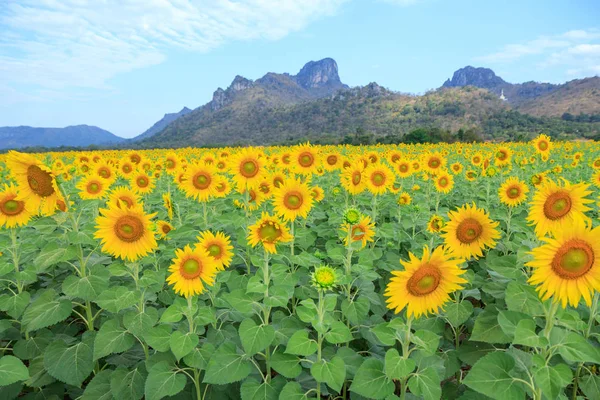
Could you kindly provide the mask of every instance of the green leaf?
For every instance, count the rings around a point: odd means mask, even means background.
[[[374,333],[378,340],[383,344],[387,346],[393,346],[396,341],[396,333],[395,329],[391,328],[387,322],[382,323],[378,324],[372,328],[371,327],[371,332]]]
[[[505,302],[506,300],[508,310],[520,312],[533,316],[544,315],[544,308],[534,288],[529,285],[519,283],[515,281],[511,281],[508,285],[505,294]]]
[[[538,335],[535,331],[536,326],[534,321],[530,319],[524,319],[519,321],[516,327],[514,334],[514,338],[513,343],[531,347],[535,347],[540,348],[544,347],[548,345],[548,340],[544,337]]]
[[[53,325],[64,320],[70,316],[72,309],[72,305],[70,301],[65,299],[57,299],[55,290],[49,289],[40,295],[37,299],[33,301],[25,311],[22,322],[26,328],[26,332],[30,332],[36,330]]]
[[[517,325],[521,320],[529,320],[533,322],[533,319],[529,315],[519,312],[513,311],[503,310],[498,313],[498,322],[503,332],[510,336],[514,336]]]
[[[178,322],[183,318],[183,314],[179,306],[175,304],[169,306],[163,313],[160,318],[160,322],[163,323],[174,323]]]
[[[183,390],[186,383],[186,376],[174,370],[171,367],[166,361],[161,361],[153,366],[148,375],[145,384],[145,396],[146,400],[158,400],[163,398],[163,397],[175,395]]]
[[[572,381],[572,373],[570,368],[564,364],[558,364],[554,366],[545,365],[534,371],[533,375],[536,386],[542,389],[542,393],[549,399],[554,399],[558,397],[561,389],[567,386]]]
[[[126,351],[134,345],[135,341],[134,337],[123,328],[122,328],[117,320],[108,320],[102,325],[95,338],[94,347],[94,361],[113,353],[120,353]]]
[[[323,360],[313,363],[311,367],[311,373],[317,382],[324,383],[339,393],[345,379],[346,371],[344,361],[339,356],[335,356],[329,361]]]
[[[199,342],[199,338],[197,334],[193,332],[184,333],[180,331],[175,331],[171,334],[169,342],[170,348],[173,353],[178,361],[182,358],[188,354],[197,346]]]
[[[241,400],[277,400],[280,392],[285,383],[285,380],[275,378],[268,382],[259,381],[253,378],[249,378],[242,383],[240,390]]]
[[[272,368],[280,374],[289,379],[293,379],[297,377],[302,371],[302,367],[300,364],[300,360],[297,356],[290,354],[276,352],[272,354],[271,360],[271,364]]]
[[[168,325],[158,325],[158,326],[151,328],[143,334],[143,337],[149,346],[156,350],[160,352],[164,352],[170,350],[170,340],[172,328]]]
[[[93,266],[89,275],[82,278],[74,275],[70,275],[63,281],[62,288],[64,294],[70,297],[76,298],[80,298],[87,301],[91,301],[96,300],[101,293],[108,289],[110,274],[108,270],[103,266]]]
[[[407,358],[401,358],[398,352],[395,348],[391,348],[386,352],[385,359],[385,370],[386,376],[390,379],[394,379],[399,380],[403,379],[413,372],[416,367],[416,363],[413,359]]]
[[[82,396],[80,400],[112,400],[113,398],[111,391],[110,383],[111,375],[112,371],[108,370],[104,370],[95,375],[93,379],[88,383]]]
[[[75,248],[64,247],[60,247],[54,242],[44,247],[40,253],[33,262],[33,264],[37,273],[43,272],[49,267],[63,261],[70,260],[74,255]]]
[[[206,342],[200,347],[195,347],[192,352],[187,355],[183,358],[184,363],[189,366],[195,368],[204,370],[207,366],[210,358],[216,349],[214,345],[210,342]]]
[[[75,345],[68,347],[63,341],[58,340],[50,344],[46,349],[44,355],[44,367],[51,376],[65,383],[75,386],[80,387],[81,383],[88,377],[93,370],[94,365],[93,358],[93,334],[84,334],[83,340]]]
[[[118,286],[109,289],[100,294],[95,301],[101,308],[112,313],[118,313],[120,310],[128,308],[136,304],[138,298],[137,296],[137,292],[123,286]]]
[[[457,327],[461,325],[466,322],[473,312],[473,306],[471,302],[464,300],[460,302],[452,302],[448,304],[445,308],[445,314],[448,321],[452,326]]]
[[[336,344],[350,342],[353,338],[351,333],[348,327],[343,322],[339,321],[334,321],[331,325],[330,329],[324,336],[329,343]]]
[[[383,364],[380,360],[371,358],[364,361],[356,373],[355,377],[349,390],[362,396],[373,399],[383,399],[387,396],[394,393],[395,386],[393,382],[387,378],[383,370]]]
[[[144,383],[146,378],[146,374],[138,368],[136,368],[130,371],[120,365],[112,374],[110,381],[110,387],[113,398],[121,400],[140,400],[144,394]]]
[[[29,303],[30,299],[30,295],[29,292],[25,291],[21,293],[16,295],[8,295],[6,294],[0,295],[0,310],[5,312],[13,318],[18,319],[21,315]]]
[[[30,360],[39,356],[43,354],[44,349],[47,347],[51,340],[47,337],[41,336],[36,337],[31,337],[28,339],[23,339],[16,342],[13,348],[13,354],[19,358],[23,360]]]
[[[244,349],[247,355],[251,356],[267,348],[272,342],[275,336],[275,329],[270,325],[257,325],[252,319],[248,318],[248,319],[243,320],[239,327],[239,335]]]
[[[242,313],[248,314],[252,312],[257,304],[255,297],[252,296],[252,294],[246,294],[245,289],[237,289],[223,295],[223,298],[236,310]],[[254,294],[255,296],[258,294]]]
[[[293,381],[287,383],[283,388],[279,396],[279,400],[304,400],[308,399],[304,391],[301,386],[298,382]]]
[[[29,379],[29,371],[22,361],[15,357],[10,355],[7,355],[0,358],[0,386],[7,386],[17,382]]]
[[[244,356],[237,353],[235,344],[231,343],[223,343],[217,350],[211,358],[207,367],[204,378],[205,383],[221,385],[236,382],[242,380],[248,376],[252,370],[252,366],[250,362],[244,359]]]
[[[144,311],[145,312],[129,311],[124,314],[123,321],[124,325],[127,329],[129,331],[137,337],[141,337],[152,328],[158,319],[158,311],[154,308],[150,307],[146,307]]]
[[[299,330],[293,334],[288,342],[285,353],[299,355],[304,356],[308,356],[315,353],[318,348],[317,344],[315,340],[309,339],[308,334],[306,330]]]
[[[516,382],[510,374],[515,365],[514,359],[509,355],[501,351],[498,351],[488,354],[477,361],[463,381],[465,385],[478,392],[497,400],[506,400],[521,399],[525,398],[525,392],[522,383]]]
[[[596,375],[587,375],[580,379],[580,387],[582,391],[588,399],[600,399],[600,376]]]
[[[418,396],[422,396],[426,400],[440,400],[442,392],[439,375],[434,368],[427,368],[423,370],[420,370],[411,377],[408,382],[408,386],[411,392],[412,393]]]
[[[485,310],[477,316],[470,340],[491,343],[509,343],[512,339],[503,332],[498,322],[498,315],[495,311]]]
[[[600,351],[581,335],[577,333],[568,331],[562,328],[554,327],[551,332],[550,337],[550,344],[553,346],[557,346],[559,354],[568,362],[587,362],[600,364]]]
[[[434,333],[430,331],[424,330],[419,330],[411,335],[411,341],[420,349],[427,354],[435,354],[439,345],[440,337]]]
[[[365,297],[359,297],[350,303],[347,299],[343,300],[341,304],[341,309],[344,316],[348,319],[350,323],[354,325],[358,324],[365,319],[368,314],[370,308],[370,304],[369,300]]]

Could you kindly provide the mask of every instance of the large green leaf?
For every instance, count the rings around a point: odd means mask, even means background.
[[[110,387],[113,398],[121,400],[138,400],[142,398],[144,394],[144,383],[146,379],[146,373],[140,368],[136,368],[129,370],[122,366],[119,366],[112,374],[110,381]]]
[[[58,299],[54,290],[49,289],[44,292],[27,307],[23,316],[22,323],[26,328],[26,331],[29,332],[53,325],[64,320],[70,316],[72,309],[72,305],[70,301],[66,299]]]
[[[416,363],[413,359],[407,358],[401,358],[398,352],[395,348],[391,348],[386,352],[385,359],[385,373],[389,379],[394,379],[398,380],[403,379],[413,372],[416,367]]]
[[[277,400],[282,389],[286,382],[284,379],[275,378],[268,382],[260,381],[260,382],[254,378],[248,378],[242,384],[240,390],[241,400]]]
[[[28,305],[30,301],[30,293],[26,291],[15,295],[11,295],[5,294],[0,295],[0,310],[6,312],[10,316],[15,319],[19,318]]]
[[[570,332],[562,328],[554,327],[550,336],[550,344],[557,347],[559,353],[567,362],[588,362],[600,364],[600,350],[589,343],[589,341],[579,334],[574,332]]]
[[[540,348],[544,347],[548,345],[548,340],[544,337],[538,335],[535,331],[536,326],[534,321],[530,319],[523,319],[518,322],[514,332],[514,338],[513,343],[531,347],[536,347]]]
[[[94,361],[113,353],[120,353],[125,351],[132,347],[135,342],[135,338],[123,328],[122,328],[117,320],[111,319],[104,323],[96,335],[94,345]]]
[[[510,374],[515,365],[514,359],[509,355],[501,351],[497,351],[486,355],[476,362],[463,381],[464,384],[480,393],[497,400],[516,400],[525,398],[525,391],[522,383],[515,381]]]
[[[383,399],[394,393],[394,389],[395,387],[393,381],[387,378],[384,369],[383,363],[377,359],[370,358],[370,359],[365,360],[356,373],[355,377],[349,390],[362,396],[373,399]]]
[[[143,334],[143,337],[149,346],[160,352],[168,351],[170,347],[170,340],[172,328],[168,325],[159,325],[149,329],[148,331]]]
[[[145,385],[145,396],[146,400],[158,400],[163,398],[163,397],[176,395],[184,389],[186,382],[186,378],[183,373],[179,373],[177,369],[173,369],[167,362],[163,361],[154,365],[149,372]]]
[[[445,306],[445,314],[447,319],[449,323],[455,327],[459,327],[461,325],[466,322],[473,312],[473,306],[471,302],[464,300],[460,302],[452,302]]]
[[[101,308],[113,313],[118,313],[120,310],[128,308],[136,304],[137,299],[136,292],[124,286],[118,286],[109,289],[101,293],[95,301]]]
[[[108,289],[110,274],[108,270],[103,266],[95,266],[90,269],[90,274],[82,278],[74,275],[68,276],[63,282],[62,287],[63,293],[70,297],[80,298],[87,301],[91,301],[96,300],[101,293]]]
[[[127,311],[124,315],[123,319],[123,323],[127,330],[136,336],[141,337],[152,328],[158,319],[158,312],[155,308],[151,307],[146,307],[143,312],[131,311]]]
[[[270,325],[258,325],[251,319],[249,318],[242,321],[239,327],[239,335],[244,349],[247,355],[251,356],[263,350],[272,343],[275,336],[275,329]]]
[[[50,344],[46,349],[44,355],[44,367],[52,377],[71,385],[79,387],[84,380],[89,376],[92,371],[94,366],[93,357],[93,345],[94,339],[93,334],[85,334],[82,341],[70,347],[62,341],[58,340]]]
[[[532,286],[520,283],[516,281],[510,281],[505,292],[505,302],[506,300],[508,310],[520,312],[533,316],[537,316],[544,315],[544,309],[539,297]]]
[[[7,355],[0,358],[0,386],[7,386],[12,384],[16,382],[27,380],[29,377],[29,372],[27,368],[22,361],[15,357],[10,355]]]
[[[304,356],[308,356],[315,353],[318,348],[316,341],[309,338],[307,330],[300,330],[294,333],[288,342],[285,353],[299,355]]]
[[[542,389],[542,393],[549,399],[556,399],[558,396],[562,388],[566,387],[572,380],[572,373],[570,368],[564,364],[558,364],[554,366],[545,365],[534,371],[533,375],[536,386]]]
[[[339,393],[345,379],[346,371],[344,362],[341,357],[335,356],[329,361],[323,360],[313,363],[311,367],[311,373],[317,382],[325,383]]]
[[[287,378],[292,379],[296,378],[302,372],[302,368],[299,357],[291,354],[287,354],[276,352],[272,354],[271,361],[270,359],[272,368],[280,374]]]
[[[252,367],[250,361],[246,360],[243,355],[238,354],[235,344],[231,343],[223,343],[217,350],[211,358],[208,365],[204,378],[205,383],[222,385],[239,381],[245,378],[250,374]]]
[[[171,334],[169,342],[170,348],[173,353],[178,361],[182,358],[188,354],[197,346],[199,342],[199,338],[197,334],[193,332],[188,332],[184,333],[180,331],[176,331]]]
[[[111,391],[110,382],[112,371],[108,370],[104,370],[95,375],[93,379],[88,383],[82,396],[81,400],[112,400],[113,398]]]
[[[330,343],[337,344],[349,342],[353,339],[352,335],[349,329],[345,324],[340,321],[334,321],[331,325],[330,329],[324,336],[326,340]]]
[[[589,399],[600,399],[600,376],[596,375],[587,375],[580,379],[580,387],[582,391],[587,397]]]
[[[509,343],[511,340],[510,336],[504,333],[499,324],[498,319],[498,315],[496,312],[489,310],[485,310],[477,316],[470,340],[491,343]]]
[[[414,395],[421,396],[426,400],[436,400],[440,399],[442,392],[440,384],[440,377],[434,368],[427,368],[423,370],[419,370],[414,374],[411,377],[408,382],[409,389]]]

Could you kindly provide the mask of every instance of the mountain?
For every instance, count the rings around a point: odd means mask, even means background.
[[[495,74],[493,70],[486,68],[467,66],[454,72],[452,78],[445,81],[441,88],[472,86],[487,89],[499,96],[503,93],[508,102],[512,105],[517,107],[522,104],[530,100],[553,92],[562,86],[548,83],[540,83],[531,81],[519,84],[508,83]]]
[[[77,147],[86,147],[92,145],[103,145],[116,144],[126,140],[98,127],[85,125],[77,125],[63,128],[39,128],[26,126],[8,127],[0,127],[0,149],[20,148],[37,146],[50,147],[68,146]]]
[[[561,85],[555,90],[549,92],[523,103],[518,107],[519,111],[532,115],[539,116],[562,116],[566,113],[576,116],[580,114],[600,114],[600,77],[593,77],[583,79],[573,80]]]
[[[169,124],[178,118],[191,112],[192,110],[184,106],[183,109],[177,113],[169,113],[165,114],[163,118],[157,122],[151,127],[141,134],[132,139],[134,141],[142,140],[151,136],[159,132],[165,128]]]
[[[164,147],[234,145],[285,143],[303,140],[338,142],[365,133],[375,138],[400,137],[418,128],[439,129],[451,132],[470,130],[489,140],[502,140],[523,137],[543,132],[559,137],[580,136],[594,136],[600,134],[600,126],[594,118],[583,121],[561,119],[562,113],[553,109],[577,111],[583,94],[591,99],[586,106],[586,112],[600,114],[600,109],[594,101],[598,93],[597,77],[582,85],[573,81],[564,85],[530,82],[519,84],[508,83],[487,68],[466,67],[459,70],[437,90],[418,96],[393,92],[374,83],[361,87],[350,88],[339,79],[337,63],[331,58],[321,60],[308,62],[296,75],[269,73],[254,81],[237,75],[227,89],[217,88],[210,102],[177,119],[156,135],[139,142],[140,147]],[[566,99],[560,107],[549,107],[550,103],[558,103],[558,99]],[[518,107],[531,111],[531,116]],[[502,92],[508,101],[502,101]],[[553,117],[545,117],[549,111]]]

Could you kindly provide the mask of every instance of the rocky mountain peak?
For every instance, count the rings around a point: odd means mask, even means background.
[[[473,86],[490,89],[507,83],[503,79],[496,75],[493,70],[486,68],[467,66],[454,72],[452,79],[448,79],[443,85],[443,87],[452,87]]]
[[[323,87],[328,86],[338,86],[340,87],[344,86],[341,82],[338,73],[338,67],[336,62],[331,58],[326,58],[318,61],[311,61],[304,65],[304,66],[295,77],[299,85],[306,89]]]
[[[249,88],[253,86],[253,81],[243,77],[239,75],[236,75],[236,76],[230,85],[227,90],[238,91],[244,90]]]

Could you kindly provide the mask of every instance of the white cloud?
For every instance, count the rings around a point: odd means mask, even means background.
[[[315,19],[334,14],[345,0],[128,0],[3,0],[0,5],[0,85],[32,85],[56,91],[72,88],[106,88],[108,80],[119,74],[161,63],[166,59],[169,50],[176,49],[193,52],[207,52],[229,42],[260,39],[275,40],[302,29]]]
[[[600,74],[600,30],[596,29],[572,30],[561,34],[550,36],[541,36],[533,40],[516,44],[509,44],[502,47],[500,51],[476,58],[477,61],[493,64],[506,64],[516,62],[525,63],[527,58],[532,59],[536,68],[562,68],[569,78],[596,75]]]

